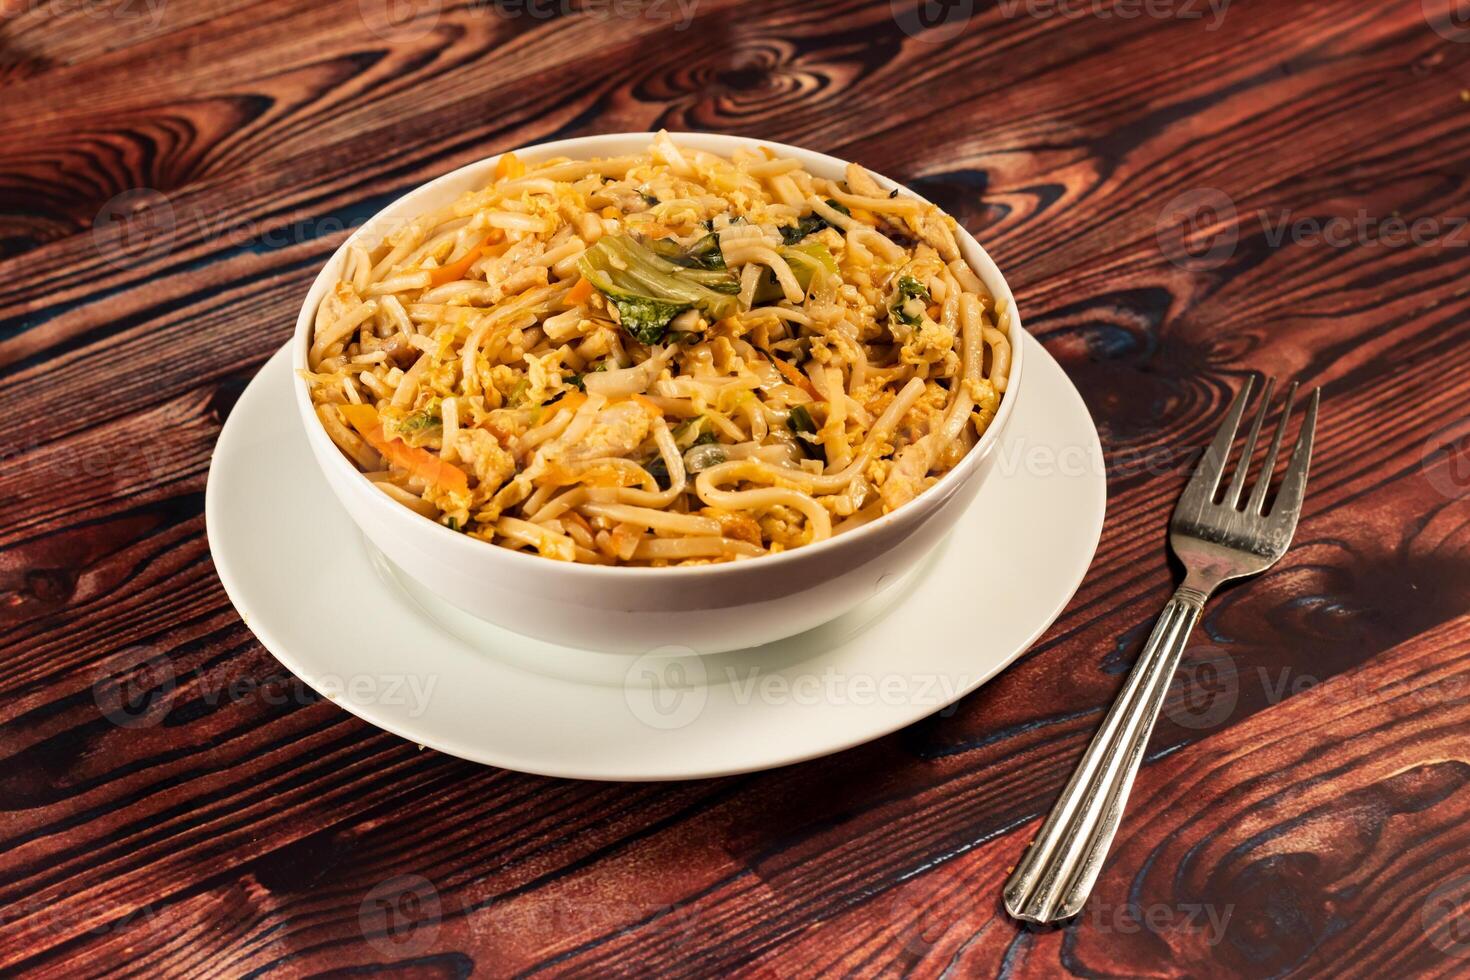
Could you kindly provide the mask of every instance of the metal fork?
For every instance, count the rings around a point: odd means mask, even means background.
[[[1242,416],[1255,384],[1251,377],[1233,402],[1217,434],[1199,462],[1174,511],[1170,526],[1170,544],[1186,569],[1185,580],[1165,606],[1125,686],[1055,806],[1005,886],[1005,907],[1016,918],[1039,923],[1057,922],[1079,913],[1089,895],[1115,834],[1129,792],[1182,651],[1207,599],[1224,582],[1261,573],[1281,558],[1291,542],[1302,508],[1321,389],[1312,392],[1296,442],[1277,494],[1267,512],[1265,500],[1298,386],[1291,386],[1261,474],[1243,508],[1239,505],[1254,450],[1271,402],[1275,379],[1268,380],[1237,466],[1221,502],[1214,502]]]

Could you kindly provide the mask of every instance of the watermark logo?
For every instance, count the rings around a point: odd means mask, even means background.
[[[104,717],[119,727],[134,729],[154,727],[163,721],[172,706],[177,684],[171,659],[165,654],[145,646],[134,646],[123,649],[105,661],[92,686],[94,700]]]
[[[945,43],[960,35],[968,25],[973,16],[975,5],[974,0],[890,0],[891,15],[894,21],[905,34],[927,43]]]
[[[1207,947],[1214,947],[1223,942],[1235,909],[1234,904],[1218,906],[1211,903],[1149,904],[1130,903],[1114,904],[1095,899],[1088,902],[1081,917],[1095,932],[1105,935],[1130,935],[1144,933],[1159,937],[1196,933]]]
[[[1413,676],[1388,678],[1355,670],[1326,679],[1291,666],[1256,666],[1243,672],[1229,652],[1208,644],[1190,645],[1178,670],[1175,683],[1164,706],[1164,713],[1179,726],[1197,730],[1212,729],[1230,720],[1246,684],[1253,699],[1270,706],[1309,692],[1323,704],[1349,709],[1406,698],[1430,708],[1445,708],[1470,703],[1470,678],[1459,674],[1433,678]]]
[[[133,188],[116,195],[104,203],[94,219],[92,233],[94,248],[105,263],[116,268],[132,267],[167,253],[172,246],[177,228],[175,212],[168,196],[152,188]]]
[[[1449,955],[1462,958],[1470,957],[1470,876],[1461,875],[1444,882],[1427,897],[1421,908],[1421,927],[1426,937],[1435,948]]]
[[[129,24],[142,24],[150,34],[159,27],[166,9],[166,0],[35,0],[28,4],[23,1],[9,16],[16,16],[27,8],[44,12],[48,17],[55,18],[78,15],[100,20],[104,19]],[[0,9],[0,22],[5,19],[4,11]]]
[[[276,251],[331,236],[343,236],[355,226],[337,215],[308,216],[285,223],[267,223],[225,211],[210,212],[185,200],[174,199],[157,188],[134,188],[118,194],[105,203],[94,218],[92,233],[94,249],[105,263],[119,269],[130,268],[173,252],[184,241],[195,241],[212,246]],[[392,235],[403,223],[386,221],[376,228],[384,239]]]
[[[1215,31],[1222,25],[1232,0],[1000,0],[998,6],[1003,16],[1009,18],[1021,15],[1039,19],[1057,17],[1069,20],[1089,18],[1100,20],[1133,20],[1141,18],[1188,21],[1209,19],[1204,30]]]
[[[1421,469],[1430,485],[1448,499],[1460,500],[1470,496],[1470,416],[1465,416],[1450,423],[1432,434],[1425,442],[1421,450]]]
[[[190,680],[190,699],[211,708],[252,703],[274,707],[315,705],[324,698],[342,706],[382,706],[400,708],[408,718],[418,718],[429,710],[439,678],[437,674],[386,674],[320,675],[312,687],[283,669],[261,677],[248,674],[231,674],[223,671],[205,672]],[[178,696],[179,684],[171,658],[146,646],[134,646],[118,652],[104,663],[93,684],[93,698],[104,716],[118,726],[132,729],[154,727],[165,719]]]
[[[47,477],[61,479],[83,475],[94,482],[107,480],[123,482],[139,479],[153,479],[167,471],[170,462],[166,448],[152,445],[132,445],[107,442],[59,445],[30,437],[25,440],[0,450],[0,469],[13,479],[24,473],[36,478],[39,485],[45,483]]]
[[[1253,216],[1265,245],[1277,250],[1287,244],[1309,248],[1323,246],[1342,249],[1354,247],[1422,247],[1470,248],[1470,218],[1452,215],[1408,219],[1396,214],[1378,218],[1362,208],[1351,215],[1314,216],[1300,214],[1290,208],[1273,211],[1259,209]],[[1235,254],[1241,235],[1242,221],[1232,197],[1217,188],[1202,188],[1181,193],[1169,202],[1157,218],[1156,235],[1161,251],[1172,264],[1189,271],[1208,271],[1224,265]]]
[[[1470,0],[1421,0],[1421,8],[1425,21],[1434,31],[1447,40],[1457,43],[1470,43]]]
[[[948,718],[962,696],[981,682],[981,676],[964,674],[843,672],[829,665],[818,671],[767,671],[757,666],[741,668],[728,664],[715,673],[686,647],[664,647],[639,657],[626,672],[624,688],[628,706],[638,719],[653,728],[668,730],[685,728],[699,718],[707,704],[711,687],[718,687],[737,707],[749,705],[819,707],[862,710],[874,707],[922,707]]]
[[[1234,254],[1239,238],[1236,206],[1230,195],[1216,188],[1200,188],[1182,193],[1169,201],[1159,215],[1156,225],[1156,237],[1163,254],[1175,265],[1189,270],[1208,271],[1224,265]]]
[[[362,706],[383,706],[405,708],[408,718],[418,718],[429,709],[439,678],[438,674],[358,674],[343,676],[328,674],[315,678],[314,687],[323,696],[335,703]],[[301,699],[306,700],[305,687],[293,677],[289,677],[294,689],[303,693]],[[247,684],[245,688],[247,692],[255,689]]]
[[[629,666],[624,678],[624,694],[627,705],[636,718],[650,727],[661,730],[679,730],[691,724],[702,714],[708,700],[708,673],[704,661],[690,648],[672,645],[657,648],[639,657]]]
[[[440,0],[358,0],[359,17],[369,32],[383,40],[396,43],[415,41],[427,36],[438,26],[442,5]]]
[[[864,708],[881,705],[891,707],[915,706],[945,710],[940,713],[947,717],[963,693],[981,682],[978,676],[923,673],[846,673],[829,666],[819,672],[762,672],[759,666],[741,670],[728,666],[723,673],[723,680],[729,687],[736,704],[796,705]]]
[[[672,23],[674,31],[682,31],[688,28],[696,15],[700,0],[471,0],[470,9],[487,9],[506,19],[525,17],[538,20],[549,20],[578,14],[589,17],[607,19],[641,19],[649,21]]]
[[[1165,703],[1165,714],[1178,726],[1193,730],[1202,730],[1217,727],[1231,717],[1238,703],[1240,691],[1235,661],[1227,651],[1211,644],[1198,644],[1187,647]]]
[[[1310,216],[1299,216],[1290,208],[1273,215],[1263,210],[1257,214],[1264,240],[1272,248],[1279,248],[1286,243],[1306,247],[1325,245],[1335,248],[1378,245],[1389,248],[1401,248],[1407,246],[1425,247],[1437,244],[1449,248],[1464,248],[1470,245],[1470,219],[1458,216],[1422,217],[1410,221],[1396,214],[1379,220],[1362,208],[1351,217],[1339,215],[1321,219]]]
[[[372,888],[363,899],[359,908],[359,929],[369,945],[385,958],[398,959],[422,955],[430,949],[438,936],[441,922],[441,902],[434,885],[421,875],[401,875],[384,880]]]
[[[126,932],[131,929],[149,929],[156,926],[159,913],[152,904],[137,906],[106,898],[93,899],[82,902],[64,901],[48,903],[32,897],[11,904],[0,912],[0,926],[21,923],[41,929],[54,936],[65,937],[84,935],[97,937]]]

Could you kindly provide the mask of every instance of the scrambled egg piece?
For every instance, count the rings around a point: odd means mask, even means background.
[[[515,461],[511,454],[502,447],[494,435],[484,429],[474,428],[459,431],[454,447],[463,460],[469,464],[479,482],[477,497],[486,498],[514,475],[516,467]]]
[[[811,533],[806,527],[805,519],[798,511],[784,505],[777,505],[768,510],[758,518],[759,527],[772,543],[790,547],[796,547],[808,542]]]
[[[900,358],[903,363],[915,365],[942,363],[954,348],[955,334],[940,323],[925,317],[904,343],[901,349]]]
[[[548,463],[555,462],[572,463],[607,457],[626,457],[638,448],[649,434],[652,423],[650,416],[639,404],[624,401],[602,410],[584,436],[569,444],[559,440],[546,449],[543,459]]]
[[[561,371],[561,350],[556,350],[539,357],[529,354],[524,355],[527,372],[528,387],[524,393],[524,399],[533,404],[543,404],[564,387]]]

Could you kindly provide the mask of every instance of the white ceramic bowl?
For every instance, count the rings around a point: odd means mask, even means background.
[[[466,612],[526,635],[569,646],[626,654],[669,648],[711,653],[759,645],[821,625],[856,606],[918,563],[950,529],[989,471],[1023,386],[1022,328],[1011,291],[994,262],[962,228],[957,235],[963,256],[994,296],[1010,307],[1011,367],[1007,391],[997,415],[977,445],[934,486],[894,512],[839,537],[783,553],[724,564],[666,568],[612,567],[565,563],[505,549],[457,533],[411,511],[376,489],[333,444],[314,414],[305,380],[295,377],[296,402],[312,451],[332,490],[370,542],[403,571]],[[497,157],[464,166],[407,194],[365,223],[328,261],[310,289],[297,322],[292,351],[293,367],[305,369],[315,310],[344,269],[348,246],[359,240],[376,244],[387,231],[489,182]],[[654,139],[651,133],[624,133],[563,140],[514,151],[527,162],[560,156],[582,159],[640,152]],[[840,180],[846,162],[798,147],[725,135],[674,133],[677,143],[726,155],[741,147],[765,146],[800,161],[811,174]],[[877,174],[879,185],[912,197],[919,196]]]

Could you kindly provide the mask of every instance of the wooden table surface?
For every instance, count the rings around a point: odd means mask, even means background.
[[[0,974],[301,977],[332,970],[412,976],[607,975],[1225,976],[1470,974],[1470,227],[1470,27],[1447,0],[1148,0],[760,3],[753,0],[475,0],[0,0],[0,735]],[[288,335],[309,280],[351,227],[417,183],[503,149],[564,136],[664,127],[755,134],[858,160],[936,199],[975,233],[1009,276],[1028,326],[1067,369],[1095,417],[1109,462],[1109,511],[1097,558],[1072,603],[1025,658],[946,714],[860,748],[779,771],[699,782],[637,785],[557,781],[472,765],[383,733],[302,689],[262,647],[225,598],[204,536],[204,488],[212,444],[244,384]],[[1216,599],[1194,641],[1089,908],[1065,929],[1021,929],[1000,910],[999,888],[1091,736],[1174,581],[1162,532],[1190,459],[1245,376],[1257,368],[1327,388],[1311,487],[1294,549],[1273,572]],[[118,706],[119,678],[138,701]]]

